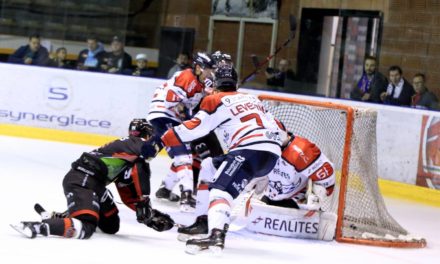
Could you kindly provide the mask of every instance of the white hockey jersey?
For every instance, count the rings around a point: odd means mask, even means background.
[[[150,104],[149,112],[147,118],[148,121],[157,118],[166,117],[178,122],[182,121],[176,108],[177,105],[182,104],[189,110],[193,110],[200,102],[204,95],[204,89],[205,85],[199,81],[196,75],[194,74],[192,69],[188,69],[174,73],[172,78],[156,89]]]
[[[332,193],[335,182],[335,174],[333,165],[330,161],[320,150],[315,144],[304,138],[294,136],[289,142],[282,152],[282,154],[274,168],[268,176],[269,182],[264,194],[272,200],[276,200],[293,199],[299,202],[305,198],[305,194],[309,177],[314,184],[321,185],[326,188],[328,196]]]
[[[271,114],[267,114],[261,101],[253,95],[235,92],[223,92],[207,96],[203,100],[199,112],[190,120],[186,121],[170,130],[162,137],[163,142],[169,147],[181,145],[183,143],[189,142],[205,135],[217,128],[217,134],[226,147],[228,151],[244,149],[251,149],[271,152],[277,155],[281,155],[281,150],[280,146],[285,138],[285,132],[278,127]]]

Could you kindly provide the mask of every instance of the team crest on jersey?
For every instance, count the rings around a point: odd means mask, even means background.
[[[266,133],[265,133],[267,138],[270,139],[272,139],[277,141],[281,141],[281,138],[278,132],[272,132],[266,131]]]
[[[229,140],[230,135],[225,129],[223,132],[223,136],[224,142],[228,142]]]
[[[302,182],[301,178],[298,178],[298,181],[293,183],[285,184],[284,184],[280,181],[269,181],[269,186],[273,191],[274,189],[277,195],[278,193],[278,195],[291,193],[300,186]]]
[[[232,185],[235,189],[239,192],[243,191],[246,186],[247,186],[248,182],[248,180],[244,179],[243,179],[241,183],[239,183],[233,182]]]

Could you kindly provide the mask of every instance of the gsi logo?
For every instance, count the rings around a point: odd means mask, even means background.
[[[45,88],[45,100],[48,106],[54,109],[61,109],[66,108],[72,99],[72,88],[68,80],[62,77],[56,77],[51,79],[48,84]]]

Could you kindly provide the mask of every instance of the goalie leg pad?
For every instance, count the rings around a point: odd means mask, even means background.
[[[328,240],[332,240],[334,236],[336,224],[336,217],[325,217],[332,213],[324,213],[324,218],[320,216],[323,212],[280,207],[267,205],[256,199],[252,199],[250,214],[247,220],[246,228],[249,230],[260,233],[294,238]]]

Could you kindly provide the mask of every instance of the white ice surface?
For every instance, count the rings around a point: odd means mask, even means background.
[[[177,233],[175,228],[167,232],[160,233],[136,222],[134,212],[123,205],[119,205],[121,221],[120,231],[115,235],[108,235],[97,231],[90,240],[81,240],[50,237],[39,237],[35,239],[27,239],[12,229],[8,224],[26,220],[39,220],[39,216],[33,210],[34,203],[39,202],[48,209],[61,211],[67,208],[61,184],[64,176],[70,167],[71,162],[78,158],[81,153],[94,148],[89,146],[0,136],[0,177],[1,181],[0,198],[0,263],[43,263],[48,264],[73,263],[77,264],[88,263],[192,263],[221,263],[225,264],[240,263],[351,263],[424,263],[440,263],[440,208],[394,200],[386,199],[388,209],[398,222],[412,233],[426,238],[429,244],[425,249],[402,249],[384,248],[318,241],[290,239],[256,234],[243,230],[227,233],[226,246],[221,257],[217,257],[207,254],[193,256],[184,253],[184,243],[176,240]],[[169,158],[160,156],[152,162],[152,193],[156,190],[169,165]],[[164,203],[153,199],[153,206],[172,215],[177,222],[187,224],[192,222],[195,217],[190,214],[179,213],[177,207],[170,203]],[[121,201],[113,186],[110,187],[116,200]]]

